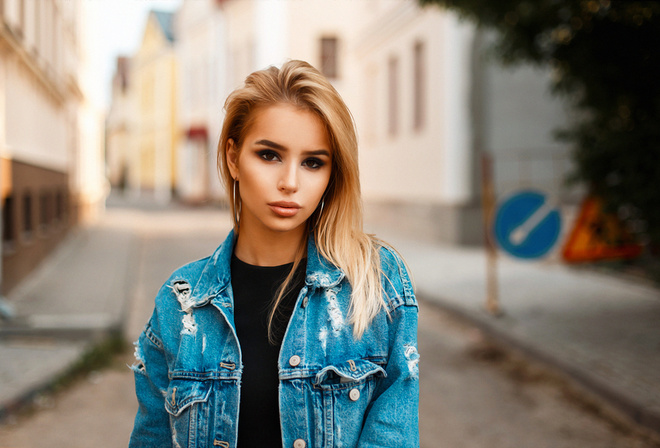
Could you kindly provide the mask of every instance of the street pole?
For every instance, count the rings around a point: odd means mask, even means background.
[[[497,250],[493,241],[490,229],[491,225],[491,219],[494,214],[495,204],[495,198],[493,177],[492,170],[493,161],[491,156],[486,152],[481,152],[481,159],[482,191],[482,200],[484,231],[484,235],[486,254],[486,300],[485,307],[488,313],[492,315],[497,316],[501,314],[501,310],[498,295],[497,268]]]

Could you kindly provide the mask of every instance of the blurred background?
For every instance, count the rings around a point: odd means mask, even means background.
[[[291,59],[305,59],[324,73],[341,94],[353,114],[359,135],[361,180],[368,228],[401,243],[427,299],[454,297],[440,307],[455,311],[470,302],[469,311],[457,313],[483,325],[524,341],[532,333],[517,333],[526,322],[532,332],[558,285],[583,283],[561,297],[575,299],[553,317],[569,315],[602,293],[603,281],[589,277],[594,271],[624,279],[645,291],[634,300],[621,293],[606,304],[616,308],[625,301],[633,312],[618,320],[645,330],[620,348],[626,357],[641,339],[645,351],[602,382],[608,387],[640,379],[634,396],[654,399],[645,405],[643,426],[660,429],[660,390],[652,372],[660,358],[660,334],[653,324],[659,316],[657,287],[660,232],[660,124],[659,3],[655,2],[582,1],[376,0],[0,0],[0,184],[2,213],[1,310],[5,339],[23,337],[36,327],[27,317],[67,305],[45,295],[40,280],[63,275],[43,267],[80,254],[86,282],[97,282],[93,265],[104,256],[121,267],[128,294],[115,291],[124,311],[112,314],[115,324],[139,307],[127,339],[134,338],[150,311],[154,291],[174,267],[211,251],[227,231],[226,196],[217,176],[216,151],[226,97],[250,72]],[[486,259],[494,248],[489,225],[496,205],[519,191],[541,191],[563,219],[558,242],[533,269],[505,257],[499,289],[516,322],[483,323],[482,296],[498,286],[487,280]],[[585,198],[597,198],[603,206],[579,228],[589,245],[587,264],[570,270],[570,280],[542,276],[568,261],[565,245],[584,214]],[[566,359],[584,358],[583,371],[594,371],[596,348],[585,345],[585,353],[565,352]],[[22,370],[3,356],[0,378],[10,388]],[[144,271],[168,256],[158,251],[172,244],[182,251],[154,274]],[[565,327],[549,325],[539,343],[543,345]],[[577,329],[568,342],[553,340],[556,351],[582,336]],[[92,250],[79,241],[116,241]],[[570,438],[547,446],[588,446]],[[91,311],[80,318],[82,327],[92,327]],[[446,293],[432,281],[448,284],[462,280]],[[462,446],[437,444],[428,432],[425,446]],[[523,270],[524,282],[505,283]],[[602,320],[594,319],[587,326],[603,330]],[[58,326],[51,321],[43,327],[56,335]],[[513,302],[525,308],[518,316]],[[480,280],[461,277],[468,271]],[[521,291],[528,296],[514,300]]]
[[[420,237],[460,244],[477,244],[483,241],[479,166],[481,152],[494,155],[496,190],[503,194],[520,187],[547,190],[567,204],[577,199],[575,190],[562,187],[571,163],[567,144],[557,142],[551,133],[570,119],[564,103],[549,93],[550,67],[506,67],[484,54],[493,37],[451,12],[435,7],[423,8],[414,1],[201,1],[4,1],[2,158],[3,232],[3,289],[6,294],[60,240],[70,225],[99,216],[110,187],[130,198],[151,197],[162,203],[174,200],[195,203],[221,202],[225,198],[216,173],[216,147],[223,116],[223,100],[250,72],[294,58],[310,61],[332,81],[353,112],[360,136],[362,181],[365,201],[373,213],[397,216],[401,227]]]

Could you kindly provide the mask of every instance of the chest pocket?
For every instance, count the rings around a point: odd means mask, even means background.
[[[338,364],[328,366],[319,371],[316,375],[314,381],[314,386],[323,389],[330,389],[354,386],[357,383],[378,378],[383,378],[387,376],[386,372],[381,366],[365,359],[360,359],[356,360],[351,360]]]
[[[183,413],[186,409],[196,403],[207,402],[211,390],[210,381],[200,381],[175,379],[170,382],[165,399],[165,408],[170,415],[177,417]]]
[[[204,422],[208,419],[209,409],[208,401],[211,390],[211,381],[200,381],[185,379],[173,379],[168,386],[165,398],[165,408],[170,416],[170,426],[172,434],[179,446],[191,448],[197,447],[197,440],[206,440],[206,435],[197,433],[204,427]]]

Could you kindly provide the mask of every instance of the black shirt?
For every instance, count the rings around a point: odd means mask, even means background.
[[[278,398],[278,363],[279,350],[298,295],[304,283],[306,260],[301,262],[295,274],[289,290],[278,307],[273,322],[273,332],[276,344],[270,344],[268,336],[268,316],[273,302],[282,283],[292,268],[294,263],[272,267],[254,266],[243,262],[232,255],[231,268],[231,280],[234,297],[235,323],[237,334],[240,344],[244,369],[242,377],[238,428],[238,448],[281,446],[281,435]]]

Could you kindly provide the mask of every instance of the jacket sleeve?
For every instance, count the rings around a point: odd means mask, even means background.
[[[168,374],[168,368],[162,342],[158,334],[157,310],[153,315],[137,342],[135,351],[136,363],[132,368],[134,372],[136,393],[139,406],[129,444],[129,448],[154,447],[172,447],[172,438],[169,421],[169,416],[164,406],[165,394],[169,383]]]
[[[389,316],[389,356],[386,368],[386,377],[381,380],[375,392],[374,397],[369,406],[358,445],[359,448],[376,447],[403,447],[408,448],[419,447],[419,426],[418,419],[419,397],[419,355],[417,345],[418,307],[404,263],[397,255],[387,251],[391,257],[384,259],[385,264],[394,264],[395,269],[385,270],[386,274],[383,286],[387,295]]]

